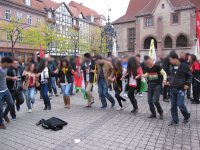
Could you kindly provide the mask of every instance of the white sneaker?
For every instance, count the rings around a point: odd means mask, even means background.
[[[118,111],[122,109],[123,108],[119,107],[116,109]]]
[[[28,112],[31,113],[32,111],[32,109],[29,109]]]
[[[138,95],[141,97],[143,97],[143,95],[141,94]]]
[[[122,101],[123,105],[122,103],[123,107],[126,107],[127,103],[127,101],[123,102],[125,101]]]

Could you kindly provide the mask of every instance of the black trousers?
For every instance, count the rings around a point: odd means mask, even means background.
[[[132,104],[134,109],[137,109],[138,108],[137,101],[135,98],[134,93],[135,90],[137,90],[137,88],[130,86],[128,94],[128,96]]]
[[[193,97],[195,102],[198,103],[199,103],[199,99],[200,89],[200,84],[194,87],[193,88]]]
[[[167,85],[164,85],[163,92],[163,99],[167,99],[168,94],[170,97],[170,89],[168,88],[171,88]]]
[[[12,96],[14,105],[13,106],[11,110],[10,109],[10,114],[12,117],[16,117],[15,104],[15,100],[16,102],[16,107],[19,108],[20,108],[20,105],[24,103],[24,97],[22,93],[22,90],[11,90],[10,92]]]

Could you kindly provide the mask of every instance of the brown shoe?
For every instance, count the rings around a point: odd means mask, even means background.
[[[67,104],[67,100],[66,96],[63,96],[64,104],[65,104],[64,108],[68,108]]]
[[[10,123],[10,121],[8,117],[6,116],[4,117],[3,117],[6,122],[9,123]]]
[[[67,96],[67,100],[68,108],[69,110],[71,108],[70,101],[70,96]]]
[[[4,124],[0,124],[0,129],[6,129],[6,126]]]

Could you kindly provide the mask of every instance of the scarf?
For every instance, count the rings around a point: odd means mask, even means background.
[[[22,88],[22,83],[21,76],[18,69],[13,69],[14,78],[16,75],[18,79],[15,81],[14,81],[12,90],[19,90],[17,89]]]
[[[64,68],[63,66],[63,72],[65,75],[68,71],[68,68]]]

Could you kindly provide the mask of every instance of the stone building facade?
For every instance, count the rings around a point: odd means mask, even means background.
[[[140,3],[135,0],[130,0],[129,6],[125,15],[113,22],[114,27],[118,28],[117,33],[118,37],[119,51],[119,56],[126,55],[130,55],[141,54],[143,59],[143,56],[148,54],[150,46],[151,39],[154,39],[158,58],[163,54],[168,54],[172,50],[176,50],[177,53],[186,52],[193,53],[196,45],[196,7],[200,6],[200,1],[192,0],[190,2],[186,0],[141,0]]]

